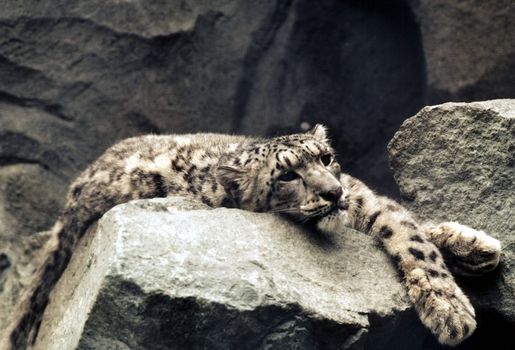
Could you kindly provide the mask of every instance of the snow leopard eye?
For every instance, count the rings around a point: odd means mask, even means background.
[[[325,166],[329,166],[332,162],[333,160],[333,156],[330,154],[325,154],[320,157],[320,159],[321,163]]]
[[[299,178],[300,177],[297,173],[293,171],[289,171],[279,176],[278,180],[286,182],[292,181]]]

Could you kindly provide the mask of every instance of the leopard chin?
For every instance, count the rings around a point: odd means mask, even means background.
[[[319,230],[326,233],[342,233],[345,228],[352,226],[348,211],[347,209],[342,209],[337,205],[328,213],[324,216],[318,218],[316,225]]]

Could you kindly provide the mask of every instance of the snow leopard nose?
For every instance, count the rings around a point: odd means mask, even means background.
[[[343,193],[343,190],[341,186],[340,186],[335,189],[331,190],[327,192],[320,193],[320,196],[324,199],[331,202],[336,202],[339,200]]]

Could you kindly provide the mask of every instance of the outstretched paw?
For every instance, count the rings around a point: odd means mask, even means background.
[[[455,272],[465,275],[479,275],[494,270],[499,263],[501,250],[501,242],[483,232],[455,222],[445,222],[433,228],[429,234],[435,244],[441,247],[448,254],[450,268]]]
[[[441,277],[436,278],[421,268],[416,268],[409,273],[406,277],[406,281],[409,296],[414,303],[416,309],[424,325],[431,330],[442,344],[454,346],[460,343],[471,335],[474,331],[476,327],[475,314],[474,310],[468,299],[450,276],[445,278]]]

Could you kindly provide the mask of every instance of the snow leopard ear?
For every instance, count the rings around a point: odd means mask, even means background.
[[[327,129],[324,125],[320,124],[316,124],[308,133],[309,133],[315,137],[317,139],[321,141],[327,141]]]

